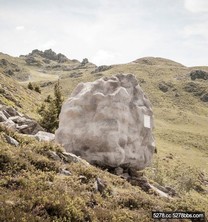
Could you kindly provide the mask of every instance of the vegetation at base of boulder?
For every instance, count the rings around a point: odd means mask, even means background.
[[[55,84],[54,89],[54,98],[53,98],[49,95],[45,100],[44,102],[38,110],[38,112],[40,115],[41,116],[40,125],[48,131],[54,133],[55,131],[58,127],[59,122],[58,118],[61,111],[63,100],[60,88],[59,81]]]

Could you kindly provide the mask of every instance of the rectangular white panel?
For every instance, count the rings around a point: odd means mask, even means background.
[[[147,128],[151,128],[150,120],[150,116],[146,115],[144,115],[144,127]]]

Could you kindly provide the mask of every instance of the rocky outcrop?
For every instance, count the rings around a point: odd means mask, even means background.
[[[158,83],[160,84],[158,85],[160,90],[165,93],[166,92],[170,89],[169,88],[166,84],[162,83]]]
[[[35,59],[36,56],[40,56],[40,57],[44,58],[44,62],[48,64],[50,63],[50,60],[56,61],[60,63],[66,62],[69,59],[66,56],[60,53],[56,54],[52,49],[50,49],[43,51],[37,49],[33,50],[30,54],[25,57],[27,57],[26,62],[33,63],[34,63]]]
[[[82,73],[80,72],[76,73],[78,72],[74,72],[70,74],[69,77],[72,78],[78,78],[82,76]]]
[[[186,84],[184,88],[185,91],[191,93],[195,96],[199,97],[200,98],[202,102],[208,102],[208,97],[207,88],[202,85],[198,83],[193,82],[190,82],[186,83]]]
[[[98,67],[93,71],[91,72],[92,74],[100,72],[103,72],[108,70],[112,68],[112,66],[103,65]]]
[[[195,71],[191,71],[190,76],[192,80],[199,79],[208,80],[208,72],[201,70],[193,70]]]
[[[11,77],[17,80],[22,81],[26,81],[28,79],[29,75],[28,71],[27,71],[23,68],[21,68],[16,64],[9,61],[5,59],[0,59],[0,68],[1,68],[3,72],[2,73],[7,76],[10,77]]]
[[[41,66],[41,62],[36,59],[36,58],[32,56],[28,56],[25,60],[28,65],[30,65]]]
[[[4,136],[7,142],[11,145],[18,147],[19,146],[19,142],[13,138],[9,136],[6,134]]]
[[[165,93],[170,90],[174,91],[177,89],[175,89],[173,84],[169,82],[165,82],[163,81],[159,83],[158,86],[161,91]]]
[[[68,60],[66,56],[60,53],[56,54],[53,50],[49,49],[50,50],[45,50],[43,53],[43,57],[47,59],[57,61],[61,63],[62,63]]]
[[[88,62],[89,63],[88,59],[86,58],[84,58],[81,63],[81,66],[85,66]]]
[[[18,65],[15,64],[10,62],[9,61],[5,59],[1,59],[0,62],[0,67],[3,68],[11,68],[13,70],[18,72],[19,70],[20,72],[20,67],[19,69]]]
[[[128,166],[129,168],[142,169],[150,164],[155,148],[155,141],[152,133],[153,125],[153,114],[150,102],[139,85],[134,75],[129,74],[127,75],[119,74],[110,78],[104,77],[94,82],[84,83],[80,83],[73,91],[70,98],[66,101],[61,110],[59,127],[55,134],[55,140],[64,146],[66,150],[80,156],[88,161],[88,162],[102,166],[118,167],[121,166]]]
[[[16,110],[14,108],[2,105],[0,105],[0,125],[2,125],[6,127],[16,131],[20,133],[33,135],[44,129],[36,122],[36,121],[20,113]]]
[[[204,102],[208,102],[208,93],[207,93],[205,94],[201,97],[201,100]]]
[[[204,91],[205,93],[205,88],[201,86],[201,85],[194,82],[189,82],[185,84],[184,90],[187,92],[191,93],[195,96],[199,96],[203,95]]]

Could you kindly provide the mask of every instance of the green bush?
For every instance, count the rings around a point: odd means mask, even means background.
[[[40,87],[39,86],[35,86],[34,90],[39,93],[41,93]]]
[[[28,87],[28,89],[33,90],[34,90],[34,88],[31,82],[29,82]]]
[[[59,82],[54,86],[54,99],[51,98],[51,96],[48,96],[45,101],[46,102],[48,103],[46,107],[46,104],[42,104],[41,106],[38,110],[38,112],[41,116],[42,117],[40,121],[41,126],[47,130],[49,132],[50,132],[54,133],[55,131],[58,127],[59,122],[58,118],[61,111],[61,109],[63,101],[62,94],[61,94]]]

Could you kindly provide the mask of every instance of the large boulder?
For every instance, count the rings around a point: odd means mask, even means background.
[[[152,133],[153,125],[153,114],[150,102],[139,85],[134,75],[130,74],[127,75],[119,74],[110,78],[104,77],[94,82],[81,83],[75,88],[70,97],[65,103],[62,108],[59,119],[59,127],[55,134],[55,140],[64,146],[67,151],[80,156],[93,164],[110,167],[126,167],[138,169],[142,169],[150,164],[155,148],[155,141]]]

